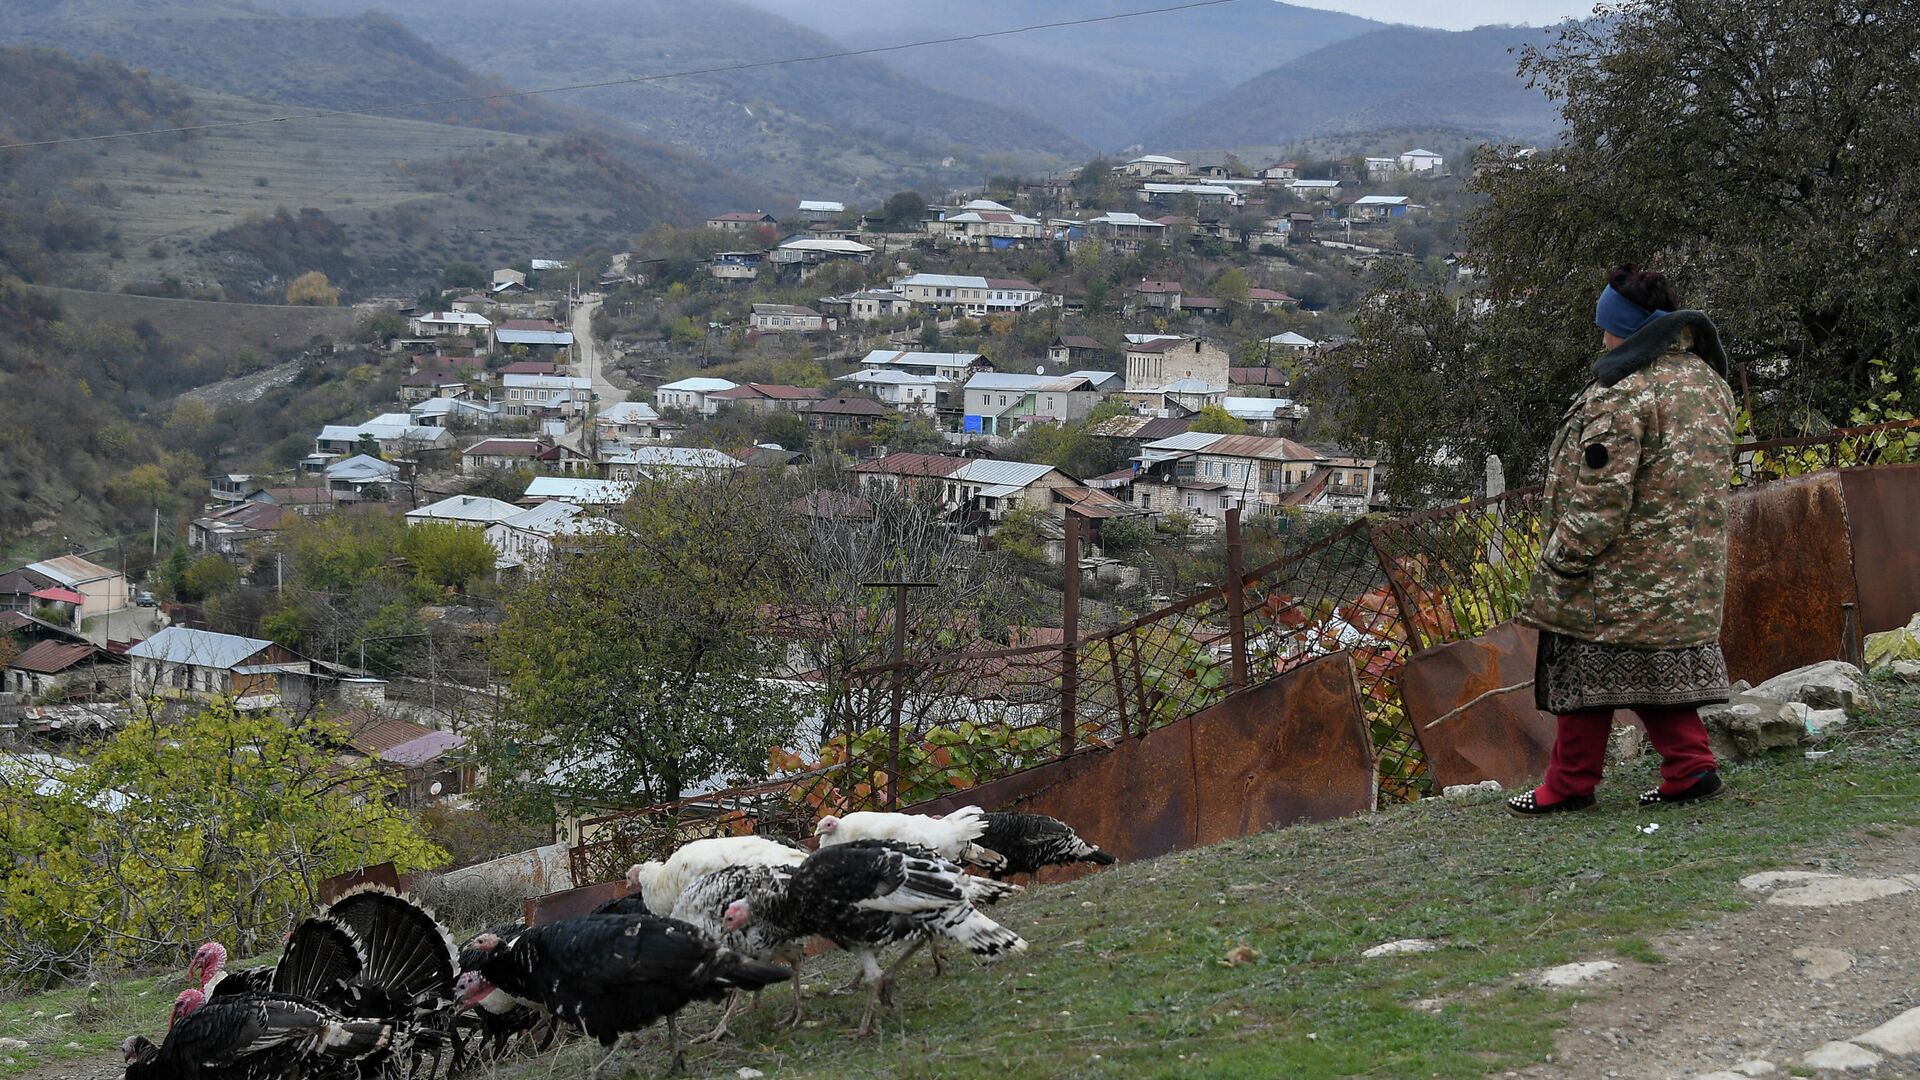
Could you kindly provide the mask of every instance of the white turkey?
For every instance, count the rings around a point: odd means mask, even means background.
[[[1004,866],[1005,858],[977,841],[987,829],[986,813],[978,806],[967,806],[942,817],[913,814],[865,811],[821,818],[815,827],[819,844],[822,848],[862,840],[882,840],[925,848],[950,861],[991,871]]]
[[[975,906],[1020,891],[1018,886],[970,876],[958,865],[929,850],[880,840],[859,840],[821,848],[796,869],[783,887],[765,883],[727,909],[726,925],[739,930],[763,919],[792,934],[819,934],[855,954],[871,992],[857,1034],[870,1034],[880,1005],[888,1002],[895,972],[923,944],[936,935],[955,941],[977,955],[989,957],[1025,952],[1025,940],[980,912]],[[889,969],[882,969],[876,954],[890,944],[909,940],[913,943]]]
[[[792,969],[793,1004],[787,1022],[791,1026],[800,1023],[802,1007],[799,971],[805,955],[806,935],[768,920],[757,920],[743,926],[730,925],[726,915],[733,902],[754,894],[766,894],[784,890],[794,868],[783,866],[741,865],[726,867],[695,880],[680,896],[670,916],[699,928],[723,947],[757,960],[779,963]],[[705,1043],[725,1036],[734,1013],[739,1009],[741,997],[737,994],[730,998],[718,1024],[710,1033],[692,1041]]]
[[[631,866],[626,875],[629,891],[640,895],[647,909],[656,914],[671,912],[679,896],[692,882],[705,875],[729,866],[744,865],[795,866],[805,860],[807,852],[767,838],[748,835],[709,838],[692,841],[680,847],[667,860],[645,862]]]

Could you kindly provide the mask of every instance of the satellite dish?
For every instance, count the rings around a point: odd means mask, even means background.
[[[430,785],[429,794],[433,796],[440,796],[443,792],[443,786],[440,781],[435,781]]]
[[[1044,365],[1036,365],[1035,375],[1044,375],[1045,370]]]

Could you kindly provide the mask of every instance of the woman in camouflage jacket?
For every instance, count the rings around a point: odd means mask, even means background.
[[[1685,310],[1662,275],[1628,266],[1614,269],[1595,311],[1607,351],[1593,364],[1593,378],[1567,412],[1549,454],[1542,522],[1546,532],[1524,621],[1541,629],[1534,693],[1539,707],[1558,716],[1557,739],[1543,785],[1508,801],[1511,811],[1527,816],[1590,808],[1601,774],[1614,709],[1632,708],[1663,760],[1661,785],[1639,796],[1641,806],[1695,802],[1723,791],[1697,706],[1728,699],[1728,679],[1719,639],[1727,555],[1727,504],[1735,410],[1717,332],[1703,312]]]

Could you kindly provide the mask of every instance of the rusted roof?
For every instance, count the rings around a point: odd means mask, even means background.
[[[951,475],[970,463],[970,459],[940,455],[933,455],[899,452],[853,467],[854,472],[943,477]]]
[[[18,655],[8,666],[15,669],[42,674],[56,675],[85,662],[100,650],[89,644],[79,644],[45,639],[33,645]]]
[[[1158,294],[1179,293],[1183,291],[1183,286],[1178,281],[1150,280],[1143,280],[1134,287],[1133,291],[1146,294]]]
[[[895,415],[894,411],[870,399],[839,397],[814,402],[802,407],[805,412],[838,415],[869,416],[882,417]]]
[[[1266,367],[1231,367],[1229,371],[1229,383],[1235,385],[1285,386],[1289,384],[1284,372],[1278,369]]]
[[[1059,337],[1057,344],[1072,349],[1091,349],[1104,351],[1106,347],[1096,339],[1086,335],[1071,335]]]
[[[1222,456],[1245,457],[1294,461],[1320,461],[1325,456],[1308,446],[1286,438],[1251,435],[1225,436],[1203,448],[1200,452],[1208,456]]]
[[[763,398],[775,400],[816,400],[825,396],[825,390],[784,384],[747,383],[725,390],[710,393],[708,397],[720,399],[746,399]]]
[[[358,751],[371,757],[431,733],[433,729],[396,717],[377,713],[365,708],[354,708],[343,713],[336,719],[346,730],[347,741]]]

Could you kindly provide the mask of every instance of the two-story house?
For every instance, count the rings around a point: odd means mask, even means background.
[[[778,227],[778,220],[774,215],[761,211],[723,213],[706,218],[706,228],[731,232],[749,232],[761,226]]]
[[[836,329],[832,321],[813,309],[798,305],[756,303],[751,305],[750,326],[756,333],[816,333]]]
[[[837,377],[836,381],[870,393],[886,405],[899,412],[932,415],[937,409],[943,394],[950,392],[951,382],[937,377],[912,374],[903,370],[879,369],[858,371]]]
[[[324,425],[315,440],[316,456],[345,456],[363,451],[370,440],[383,455],[403,457],[426,451],[449,449],[453,444],[452,434],[446,428],[421,424],[409,413],[380,414],[359,424]]]
[[[964,386],[962,432],[1007,436],[1032,423],[1072,423],[1085,418],[1110,391],[1119,389],[1120,378],[1108,372],[1077,372],[1062,376],[1029,375],[1016,373],[982,372],[974,374]]]
[[[718,404],[709,398],[714,393],[735,388],[738,384],[726,379],[694,376],[662,385],[655,391],[655,404],[662,410],[676,409],[712,416],[718,410]]]
[[[170,625],[128,649],[125,655],[131,663],[131,689],[136,695],[206,702],[231,700],[235,708],[245,710],[270,709],[281,705],[302,706],[318,698],[319,680],[312,661],[272,641]]]
[[[581,415],[586,412],[593,393],[591,381],[584,376],[528,375],[502,375],[503,408],[508,415],[555,414],[566,417]]]
[[[1128,211],[1110,211],[1085,221],[1087,236],[1120,251],[1137,251],[1147,244],[1165,244],[1169,227],[1161,221]]]
[[[709,394],[709,400],[717,402],[720,408],[740,408],[759,413],[801,411],[810,403],[828,396],[828,392],[822,389],[781,384],[750,383]]]
[[[1230,356],[1225,349],[1198,338],[1152,335],[1138,341],[1130,341],[1126,348],[1125,375],[1125,392],[1130,395],[1150,395],[1176,380],[1195,379],[1220,388],[1223,395],[1229,383]]]

